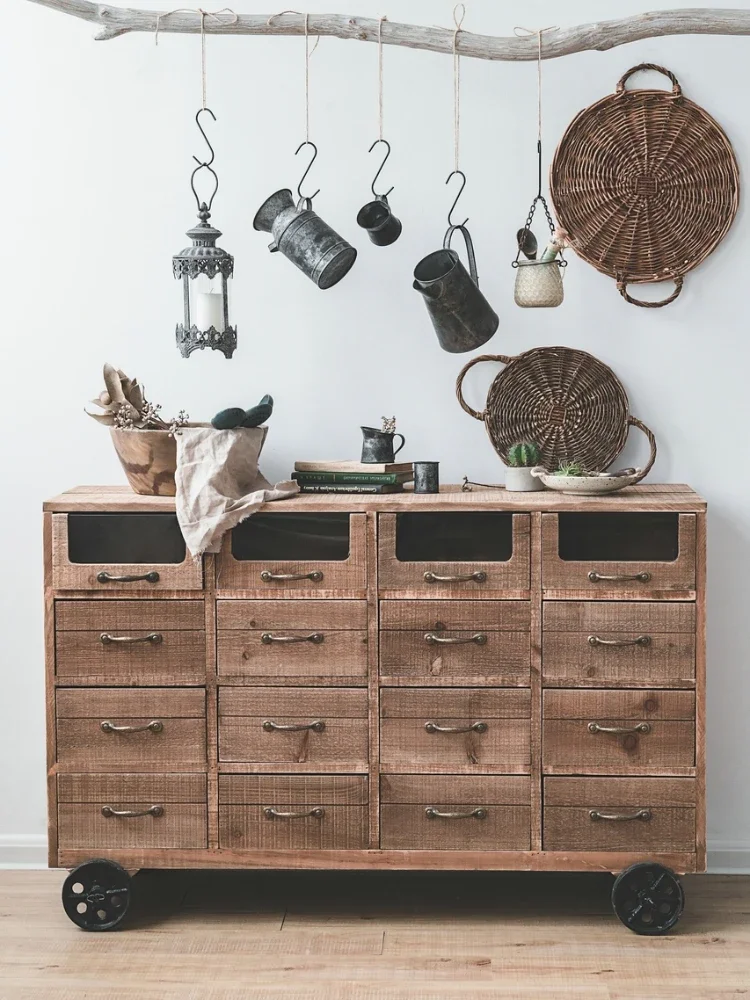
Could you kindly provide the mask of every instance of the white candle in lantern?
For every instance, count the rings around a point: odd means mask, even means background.
[[[207,331],[213,326],[217,332],[224,332],[224,319],[223,296],[222,292],[197,292],[194,299],[195,307],[195,315],[193,321],[199,331]]]

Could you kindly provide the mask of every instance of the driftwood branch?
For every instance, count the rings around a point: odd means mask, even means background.
[[[550,29],[544,32],[543,57],[548,59],[590,50],[601,51],[646,38],[689,34],[750,35],[750,10],[695,8],[654,12],[567,28]],[[102,26],[96,40],[107,40],[131,32],[160,32],[195,33],[200,30],[200,14],[191,12],[163,13],[118,7],[81,0],[29,0]],[[294,13],[272,15],[238,14],[236,21],[228,14],[205,18],[206,34],[251,35],[304,35],[305,16]],[[457,48],[461,55],[490,60],[523,61],[537,58],[537,36],[507,37],[481,35],[462,30],[458,35]],[[453,51],[454,29],[412,25],[383,21],[382,40],[384,44],[448,53]],[[310,34],[376,42],[378,37],[378,19],[343,15],[309,14]]]

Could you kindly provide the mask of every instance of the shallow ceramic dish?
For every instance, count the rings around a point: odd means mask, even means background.
[[[551,474],[540,465],[531,469],[531,475],[540,480],[546,488],[568,494],[590,496],[603,495],[615,492],[640,481],[643,477],[643,470],[637,468],[629,475],[609,476],[605,474],[584,476],[564,476]]]

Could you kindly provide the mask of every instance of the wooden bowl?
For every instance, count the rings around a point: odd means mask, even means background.
[[[115,449],[129,483],[134,492],[144,495],[176,496],[175,474],[177,462],[176,445],[175,439],[165,430],[125,430],[111,427],[110,432]]]

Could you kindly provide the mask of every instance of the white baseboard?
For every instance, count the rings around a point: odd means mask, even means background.
[[[47,836],[42,834],[12,834],[10,835],[0,835],[0,869],[19,868],[47,868]]]
[[[25,868],[47,868],[47,839],[45,835],[38,834],[16,835],[0,835],[0,869]],[[725,841],[714,841],[709,843],[708,856],[708,871],[714,873],[739,874],[750,874],[750,844]]]

